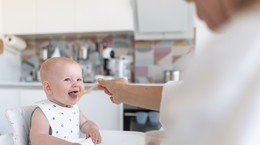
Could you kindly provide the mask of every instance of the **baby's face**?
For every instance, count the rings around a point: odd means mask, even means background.
[[[71,105],[75,105],[80,98],[74,94],[80,91],[80,92],[84,90],[84,85],[82,77],[82,71],[79,65],[75,63],[63,63],[65,64],[55,66],[55,69],[51,72],[49,81],[52,92],[52,95],[49,96],[49,99],[54,102],[62,106]]]

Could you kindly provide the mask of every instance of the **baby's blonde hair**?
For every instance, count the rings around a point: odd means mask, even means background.
[[[55,71],[56,67],[55,66],[59,65],[63,65],[65,63],[71,63],[78,64],[77,62],[69,58],[63,57],[52,57],[54,58],[50,58],[43,62],[40,69],[40,73],[41,81],[43,82],[47,80],[48,80],[49,75],[50,73]]]

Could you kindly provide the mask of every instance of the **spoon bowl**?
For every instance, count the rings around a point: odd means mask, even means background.
[[[79,96],[79,97],[91,92],[94,88],[100,85],[101,84],[95,84],[91,86],[88,90],[82,92],[78,92],[74,94],[77,96]]]

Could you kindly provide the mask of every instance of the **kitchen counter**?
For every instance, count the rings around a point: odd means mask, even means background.
[[[29,90],[34,89],[42,89],[42,84],[39,82],[0,82],[0,89],[31,89]],[[95,84],[96,83],[86,83],[84,84],[86,89],[87,88],[88,88]]]
[[[42,89],[42,84],[39,82],[0,82],[0,89]],[[84,84],[86,89],[90,87],[96,83],[86,83]],[[147,85],[151,86],[151,85],[153,86],[158,85],[162,85],[164,84],[137,84],[133,83],[131,84],[140,85]]]

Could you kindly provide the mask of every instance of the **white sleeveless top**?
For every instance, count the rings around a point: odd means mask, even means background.
[[[79,115],[79,109],[77,105],[73,105],[73,107],[69,108],[60,106],[48,100],[44,100],[38,103],[37,104],[37,105],[43,112],[48,120],[49,123],[52,130],[52,134],[51,135],[68,141],[72,141],[76,139],[80,138]]]

